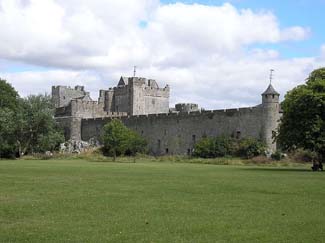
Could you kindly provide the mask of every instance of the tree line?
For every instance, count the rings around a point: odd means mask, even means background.
[[[16,90],[5,80],[0,79],[0,158],[10,158],[19,157],[26,154],[39,153],[56,150],[61,143],[64,142],[64,137],[62,129],[59,128],[54,119],[54,108],[49,95],[32,95],[25,98],[21,98]]]

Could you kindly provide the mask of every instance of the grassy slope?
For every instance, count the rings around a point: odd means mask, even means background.
[[[210,165],[159,163],[114,164],[69,160],[71,161],[0,161],[0,242],[142,242],[321,242],[325,240],[325,212],[324,208],[325,196],[325,174],[310,172],[303,168],[274,168],[243,166],[216,166]]]

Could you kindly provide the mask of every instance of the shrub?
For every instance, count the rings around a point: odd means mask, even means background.
[[[207,137],[203,138],[195,144],[194,151],[193,155],[197,157],[206,158],[212,158],[216,157],[215,150],[215,139]]]
[[[317,153],[309,150],[299,149],[298,149],[294,151],[290,154],[290,157],[294,160],[298,162],[307,163],[312,162],[318,159]]]
[[[201,139],[195,146],[193,155],[197,157],[206,158],[212,158],[230,156],[238,156],[246,158],[252,158],[256,156],[263,155],[265,152],[265,148],[264,144],[257,140],[251,138],[247,139],[237,140],[229,138],[222,136],[219,137],[211,138],[206,137]]]
[[[256,156],[262,155],[264,154],[266,149],[264,144],[261,142],[255,139],[251,138],[248,138],[240,140],[237,154],[241,157],[248,158],[252,158]]]
[[[104,146],[103,151],[105,155],[113,156],[115,161],[116,156],[125,155],[131,155],[135,156],[137,153],[141,153],[145,152],[147,143],[142,137],[135,132],[129,129],[119,120],[115,119],[109,123],[104,126],[104,133],[102,138]]]
[[[233,155],[236,149],[236,143],[234,139],[229,138],[222,136],[220,137],[216,137],[215,140],[215,157],[223,157],[229,155]]]
[[[271,155],[271,158],[274,160],[280,161],[283,157],[283,154],[279,151],[277,151],[275,152]]]

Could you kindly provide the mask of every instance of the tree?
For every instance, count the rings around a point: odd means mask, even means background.
[[[16,110],[18,106],[18,100],[19,96],[16,90],[8,83],[0,78],[0,109],[7,108],[11,110]]]
[[[0,111],[0,158],[14,158],[16,154],[17,150],[17,145],[16,140],[14,135],[15,133],[16,125],[14,117],[15,117],[15,112],[7,108],[1,108]]]
[[[64,138],[62,130],[57,125],[54,119],[54,109],[53,109],[50,96],[46,95],[39,95],[35,96],[31,96],[22,99],[18,99],[17,104],[14,111],[8,108],[0,108],[0,157],[15,157],[17,153],[19,157],[24,154],[35,153],[41,153],[47,151],[53,151],[58,149],[60,143],[64,142]]]
[[[63,131],[57,125],[54,119],[54,108],[51,101],[51,97],[47,95],[33,95],[21,100],[20,109],[16,116],[17,125],[16,134],[17,143],[19,148],[20,153],[26,154],[27,153],[41,153],[47,151],[53,151],[57,149],[60,143],[64,142],[64,138]]]
[[[135,132],[127,128],[120,120],[115,119],[105,125],[103,131],[103,136],[102,138],[104,146],[103,148],[105,153],[109,155],[113,156],[115,162],[117,156],[122,155],[126,155],[126,154],[135,156],[139,152],[144,152],[147,144],[145,140],[139,135]]]
[[[6,157],[7,158],[14,158],[17,151],[17,146],[16,141],[13,135],[16,127],[15,116],[19,107],[19,97],[17,91],[8,83],[0,78],[0,158]]]
[[[146,140],[137,133],[131,130],[129,130],[128,141],[126,153],[128,155],[134,156],[135,157],[137,153],[145,153],[147,144]]]
[[[300,148],[312,151],[317,153],[319,162],[323,162],[325,158],[325,68],[321,68],[313,71],[307,79],[306,84],[298,86],[292,90],[288,92],[282,104],[283,114],[277,137],[276,138],[282,149],[289,151]]]

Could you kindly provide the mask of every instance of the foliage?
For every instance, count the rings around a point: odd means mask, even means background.
[[[204,137],[204,138],[197,142],[194,148],[194,153],[193,155],[197,157],[208,158],[214,158],[216,157],[215,148],[215,140],[212,138],[208,137]]]
[[[60,128],[58,128],[54,118],[54,111],[51,100],[51,97],[47,95],[30,96],[26,98],[18,98],[16,91],[8,91],[14,96],[8,104],[12,104],[4,108],[0,108],[0,157],[6,157],[6,158],[18,156],[24,154],[41,153],[47,151],[53,151],[57,149],[60,143],[64,142],[64,137]],[[14,103],[13,99],[17,99]]]
[[[246,158],[251,158],[264,154],[266,149],[265,145],[261,142],[255,139],[251,138],[247,138],[239,141],[239,147],[237,153],[240,156]]]
[[[115,119],[108,123],[104,126],[102,139],[104,145],[103,150],[105,154],[112,156],[116,159],[116,156],[125,155],[136,155],[136,153],[144,152],[147,144],[145,140],[139,135],[135,132],[127,128],[120,120]]]
[[[34,95],[26,98],[22,100],[21,108],[21,116],[19,120],[18,134],[17,139],[18,143],[20,144],[21,150],[24,154],[29,153],[39,153],[47,151],[53,151],[57,149],[60,143],[64,142],[64,138],[62,130],[58,128],[56,123],[54,119],[54,109],[51,101],[51,97],[47,95],[40,95],[34,96]]]
[[[236,143],[235,139],[229,138],[224,136],[220,136],[215,138],[215,153],[216,157],[223,157],[229,155],[233,155],[236,150]]]
[[[15,138],[13,135],[15,133],[16,123],[15,119],[19,105],[19,97],[17,91],[8,83],[4,80],[0,79],[0,158],[11,158],[15,157],[17,150],[17,146]]]
[[[8,108],[8,109],[12,110],[16,110],[18,106],[18,100],[19,96],[16,90],[5,80],[2,80],[0,77],[0,109]]]
[[[283,157],[283,155],[278,149],[277,151],[271,154],[271,158],[274,160],[280,161]]]
[[[228,138],[224,136],[212,138],[208,137],[203,138],[195,145],[194,152],[194,156],[198,157],[207,158],[212,158],[230,156],[240,156],[246,158],[252,158],[252,157],[264,154],[265,150],[264,144],[252,138],[239,140]]]
[[[13,135],[15,132],[15,112],[7,108],[4,108],[0,109],[0,158],[14,158],[17,150],[17,146],[15,138]]]
[[[283,114],[277,137],[277,140],[280,146],[286,151],[292,151],[299,148],[316,152],[318,155],[320,160],[324,160],[325,156],[325,75],[325,68],[320,68],[312,72],[307,80],[306,84],[298,86],[289,92],[287,94],[282,104]]]
[[[146,153],[146,149],[147,143],[145,139],[143,138],[137,133],[131,130],[129,132],[128,140],[128,144],[127,149],[125,153],[127,155],[135,156],[138,153]]]

